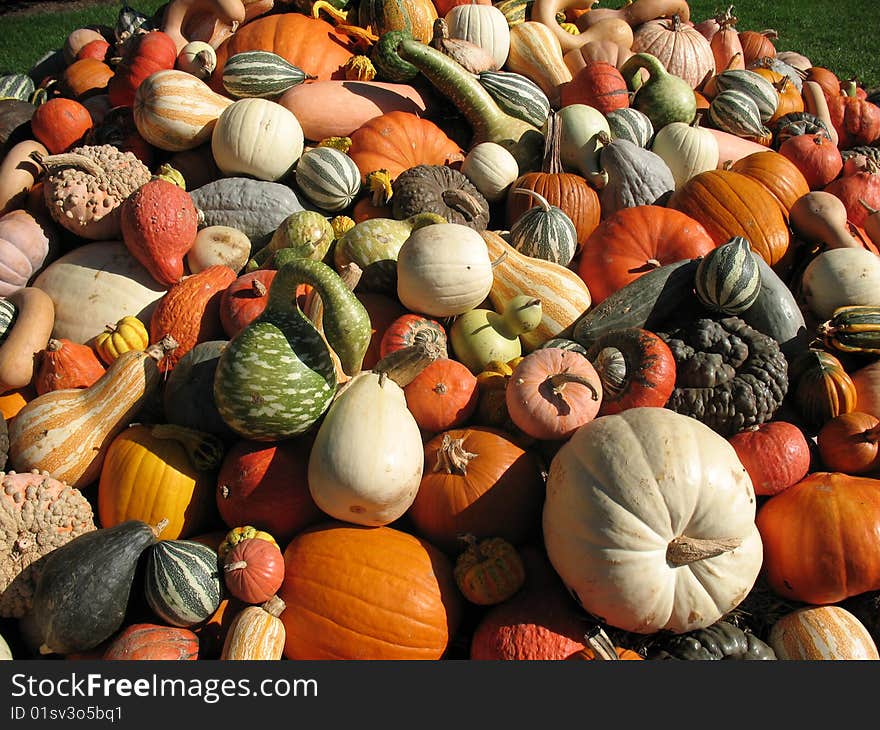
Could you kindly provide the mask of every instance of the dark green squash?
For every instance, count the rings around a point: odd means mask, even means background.
[[[96,530],[80,535],[47,555],[36,586],[31,611],[31,623],[39,633],[40,653],[64,654],[89,650],[98,645],[118,630],[124,619],[139,558],[145,550],[156,542],[162,523],[154,528],[139,520],[131,520],[113,527]]]
[[[145,576],[144,593],[149,606],[160,619],[173,626],[186,627],[198,624],[212,616],[219,606],[222,595],[222,582],[217,552],[208,546],[191,540],[167,540],[156,543],[149,549]]]
[[[745,632],[731,623],[724,621],[719,621],[710,626],[680,635],[673,636],[656,644],[649,655],[649,659],[669,660],[777,660],[776,654],[770,646],[753,634]]]

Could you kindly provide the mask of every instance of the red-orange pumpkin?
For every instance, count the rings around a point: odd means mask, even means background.
[[[114,75],[114,71],[104,62],[95,58],[85,57],[76,61],[65,69],[59,80],[59,84],[64,95],[81,101],[90,96],[104,93],[108,87],[108,83]]]
[[[762,59],[775,57],[777,52],[773,42],[778,36],[777,32],[773,28],[760,31],[748,30],[739,32],[739,38],[743,51],[744,61],[747,68],[749,68],[754,64]]]
[[[380,358],[384,358],[390,353],[421,342],[434,344],[441,348],[443,357],[447,357],[447,337],[446,332],[442,325],[435,320],[417,314],[407,313],[398,318],[387,327],[380,341],[379,352]]]
[[[714,248],[716,244],[703,225],[690,216],[675,210],[658,206],[637,206],[619,210],[601,223],[585,242],[578,267],[578,273],[588,286],[594,305],[643,274],[659,266],[705,255]]]
[[[836,96],[841,94],[841,85],[840,80],[834,72],[826,68],[817,66],[808,68],[803,79],[806,81],[814,81],[819,85],[826,96]]]
[[[55,97],[38,106],[31,117],[31,130],[35,138],[47,148],[52,155],[66,151],[77,144],[92,127],[92,119],[87,108],[77,100],[61,97]]]
[[[249,538],[239,541],[225,556],[223,562],[223,575],[226,588],[232,596],[250,604],[259,604],[266,601],[277,593],[284,579],[284,560],[280,548],[275,544],[265,539]]]
[[[502,537],[517,546],[540,528],[540,513],[544,495],[540,466],[534,454],[518,446],[504,431],[481,427],[470,427],[450,430],[435,436],[425,444],[425,460],[422,480],[414,502],[407,513],[417,533],[448,553],[456,554],[465,548],[460,536],[470,534],[477,538]]]
[[[826,422],[817,435],[817,444],[822,461],[827,469],[852,475],[867,473],[880,468],[880,419],[869,413],[855,411],[840,415]]]
[[[801,429],[790,423],[783,421],[769,421],[753,429],[739,432],[728,439],[750,477],[756,494],[761,495],[774,495],[792,486],[805,477],[809,469],[811,456],[808,443]]]
[[[35,369],[33,385],[38,396],[51,391],[70,388],[88,388],[105,373],[105,369],[91,347],[63,338],[54,338],[49,340],[45,349],[35,355]]]
[[[787,138],[779,147],[779,153],[788,158],[800,171],[804,177],[811,191],[820,190],[839,176],[842,170],[843,161],[838,147],[825,135],[809,134],[803,134]]]
[[[458,628],[461,615],[461,597],[454,580],[452,563],[446,556],[426,541],[390,527],[365,527],[336,522],[330,522],[311,528],[294,538],[283,553],[287,573],[278,595],[288,606],[281,616],[286,632],[284,657],[294,660],[323,659],[434,660],[442,658]]]
[[[842,149],[871,144],[880,138],[880,107],[857,96],[839,94],[826,96],[831,121],[838,135],[838,147]]]
[[[880,548],[876,537],[880,532],[880,480],[834,472],[815,472],[767,501],[759,511],[756,520],[764,548],[763,570],[769,585],[779,596],[816,605],[835,603],[855,595],[880,589]]]
[[[177,48],[173,39],[162,31],[155,30],[136,36],[126,50],[122,61],[118,64],[115,74],[108,84],[108,95],[113,106],[122,106],[131,107],[134,102],[135,93],[143,80],[155,72],[174,68],[177,55]]]
[[[407,407],[415,419],[420,429],[429,434],[433,434],[463,425],[473,414],[477,405],[479,395],[476,376],[459,361],[447,358],[438,358],[432,362],[413,379],[404,389]]]
[[[101,658],[105,660],[195,660],[199,658],[199,640],[194,632],[186,628],[147,623],[137,623],[127,627],[108,644]]]
[[[366,309],[370,317],[371,329],[371,339],[362,364],[362,370],[370,370],[380,359],[380,348],[383,337],[390,326],[407,312],[397,298],[374,292],[357,292],[356,296]]]
[[[856,226],[863,226],[869,214],[868,210],[862,202],[873,209],[880,208],[880,171],[875,164],[870,170],[862,171],[840,177],[828,184],[823,190],[836,196],[843,202],[847,212],[847,219]]]
[[[277,271],[270,269],[264,269],[241,275],[225,289],[221,295],[219,315],[222,327],[227,337],[232,338],[259,315],[263,312],[268,300],[268,290]]]
[[[560,94],[561,106],[576,104],[585,104],[593,107],[605,114],[615,109],[629,107],[629,91],[625,80],[616,67],[606,61],[589,61],[574,76],[571,81],[562,86]]]
[[[91,41],[82,46],[76,54],[76,59],[80,60],[84,58],[92,58],[100,61],[104,61],[110,48],[110,44],[105,39],[102,38]]]

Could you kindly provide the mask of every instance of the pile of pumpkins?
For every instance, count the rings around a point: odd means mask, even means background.
[[[635,0],[615,10],[584,0],[172,0],[151,18],[123,6],[115,27],[72,28],[63,48],[0,80],[0,469],[0,656],[124,659],[876,659],[880,624],[880,111],[878,95],[793,51],[777,50],[773,33],[738,29],[733,7],[711,19],[692,18],[686,0]]]

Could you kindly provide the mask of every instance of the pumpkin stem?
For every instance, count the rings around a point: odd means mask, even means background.
[[[169,523],[169,518],[162,518],[155,526],[151,527],[155,537],[158,538],[162,531],[166,528]]]
[[[867,211],[869,215],[873,215],[873,214],[878,212],[878,209],[876,209],[871,206],[865,201],[863,199],[859,198],[858,202],[862,205],[863,208]]]
[[[554,395],[562,397],[565,385],[570,382],[577,383],[586,387],[592,391],[592,400],[599,400],[599,395],[593,383],[587,378],[570,372],[566,369],[547,378],[546,381],[550,386]]]
[[[181,444],[185,450],[190,461],[198,471],[212,471],[219,467],[224,455],[224,447],[222,441],[215,435],[174,424],[157,424],[150,427],[150,432],[153,437],[160,439],[172,439]]]
[[[224,565],[224,572],[231,572],[235,570],[239,570],[244,569],[248,566],[247,562],[243,560],[239,560],[228,563]]]
[[[63,344],[60,340],[55,338],[51,338],[48,342],[45,349],[50,352],[56,352],[62,348]]]
[[[676,568],[701,560],[717,556],[734,550],[742,544],[742,538],[730,538],[708,539],[691,538],[683,535],[672,539],[667,548],[666,561]]]
[[[255,297],[262,297],[266,295],[268,290],[264,283],[258,279],[254,279],[252,282],[252,286],[251,288],[252,292]]]
[[[880,442],[880,421],[878,424],[865,430],[859,434],[859,439],[861,442],[873,444]]]
[[[417,341],[413,344],[390,353],[376,363],[372,371],[380,376],[380,385],[384,385],[385,380],[389,378],[402,388],[407,385],[432,362],[442,356],[442,349],[436,342]]]
[[[443,201],[448,207],[462,215],[467,221],[475,221],[483,210],[475,197],[466,191],[459,189],[449,189],[443,191],[441,197]]]
[[[178,342],[169,333],[162,337],[160,341],[149,346],[144,352],[157,361],[161,361],[164,356],[178,347]]]
[[[612,642],[602,627],[597,625],[590,629],[584,636],[585,643],[593,650],[596,660],[619,660],[619,657]]]
[[[30,153],[30,157],[42,167],[47,170],[57,169],[63,167],[73,167],[84,171],[91,175],[98,177],[102,176],[104,172],[103,168],[92,159],[87,156],[78,153],[70,152],[46,156],[35,150]]]
[[[286,607],[285,602],[279,596],[274,595],[261,605],[261,608],[274,617],[279,617]]]
[[[467,472],[467,467],[470,461],[478,456],[478,454],[466,451],[463,446],[463,438],[454,439],[447,432],[443,437],[441,446],[437,453],[437,459],[433,468],[433,472],[443,472],[447,474],[455,474],[461,476],[465,476]],[[463,539],[467,540],[466,535]]]

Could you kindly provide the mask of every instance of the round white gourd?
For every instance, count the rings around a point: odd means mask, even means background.
[[[719,159],[719,149],[717,139],[710,130],[697,126],[692,126],[683,122],[672,122],[658,130],[652,143],[651,150],[665,161],[673,175],[677,189],[698,173],[716,169]]]
[[[241,272],[250,257],[251,249],[250,239],[241,231],[235,228],[227,226],[210,226],[199,230],[193,245],[187,253],[185,259],[189,272],[194,274],[214,265],[223,265],[232,269],[237,273]]]
[[[215,50],[210,44],[203,41],[193,41],[186,44],[178,54],[175,65],[177,69],[187,72],[203,80],[210,76],[216,67],[217,59]]]
[[[304,138],[301,126],[294,114],[276,102],[260,98],[247,98],[233,102],[219,115],[211,137],[211,149],[218,168],[227,176],[247,175],[264,181],[276,181],[286,176],[302,154],[304,147]]]
[[[449,37],[466,40],[479,46],[492,54],[498,70],[503,67],[508,57],[510,45],[510,26],[503,12],[493,5],[471,3],[457,5],[451,8],[444,17],[448,25]]]
[[[880,257],[865,249],[859,248],[839,248],[824,251],[815,257],[805,269],[802,278],[802,289],[805,300],[810,309],[821,322],[831,318],[835,309],[842,306],[855,305],[880,306]]]
[[[460,170],[486,199],[491,202],[498,201],[504,197],[509,187],[519,177],[519,169],[515,158],[507,149],[494,142],[482,142],[472,147],[462,163]]]
[[[579,428],[554,456],[548,474],[543,520],[544,545],[554,568],[586,611],[625,631],[648,634],[663,630],[681,633],[711,625],[738,604],[751,589],[762,565],[762,543],[755,521],[755,495],[751,480],[729,442],[700,421],[663,408],[639,407],[597,419]]]
[[[438,223],[417,229],[405,241],[398,252],[397,267],[397,294],[402,304],[411,311],[434,317],[447,317],[464,313],[484,301],[492,287],[493,273],[486,243],[478,232],[462,224]]]

